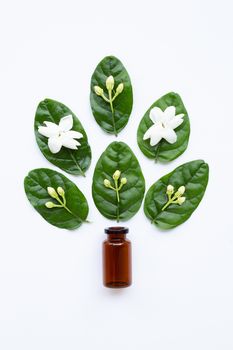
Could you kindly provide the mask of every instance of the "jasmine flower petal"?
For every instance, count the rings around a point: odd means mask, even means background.
[[[153,107],[150,112],[150,118],[154,123],[159,122],[161,121],[163,117],[163,113],[165,113],[158,107]]]
[[[183,119],[182,119],[184,115],[185,114],[181,114],[174,116],[174,117],[171,121],[170,119],[169,126],[170,127],[173,129],[177,129],[176,128],[183,123]]]
[[[56,124],[52,122],[46,121],[44,121],[44,124],[49,128],[54,130],[59,131],[59,126]]]
[[[154,146],[159,143],[162,138],[161,134],[157,133],[158,134],[154,134],[151,136],[150,143],[151,146]]]
[[[175,143],[177,140],[177,136],[175,132],[172,128],[164,128],[162,132],[162,136],[165,140],[171,144]]]
[[[152,133],[153,133],[154,125],[152,125],[145,133],[143,137],[143,140],[146,140],[150,138]]]
[[[50,137],[48,141],[48,146],[50,150],[53,154],[55,154],[59,152],[62,146],[61,137],[59,136],[53,136],[55,137]]]
[[[169,120],[170,120],[174,117],[176,112],[176,108],[174,106],[170,106],[166,108],[164,112],[164,119],[168,121]]]
[[[73,150],[77,149],[77,146],[80,146],[80,143],[74,139],[66,137],[67,136],[61,136],[61,141],[63,146],[68,148],[71,149],[75,149]]]
[[[162,138],[162,131],[163,129],[160,123],[155,123],[157,124],[152,125],[147,131],[144,135],[143,140],[150,138],[150,145],[153,146],[157,144]]]
[[[71,130],[72,131],[67,131],[65,134],[67,137],[77,139],[83,138],[82,132],[81,134],[80,132]]]
[[[69,116],[66,116],[62,118],[61,119],[59,123],[60,132],[61,131],[66,132],[72,129],[73,125],[73,119],[72,115],[67,115]]]
[[[51,128],[46,126],[39,126],[38,128],[38,132],[42,135],[49,138],[50,137],[57,136],[59,135],[59,131],[55,128]]]

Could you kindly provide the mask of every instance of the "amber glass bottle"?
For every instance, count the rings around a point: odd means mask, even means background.
[[[105,233],[107,233],[107,239],[103,243],[103,283],[106,287],[113,288],[121,288],[130,286],[132,282],[131,249],[131,242],[125,237],[128,232],[128,228],[124,227],[110,227],[105,229]]]

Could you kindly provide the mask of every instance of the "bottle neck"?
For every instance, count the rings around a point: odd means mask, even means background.
[[[113,240],[115,241],[124,240],[126,239],[126,234],[124,233],[111,233],[107,235],[107,239],[110,241],[114,241]]]

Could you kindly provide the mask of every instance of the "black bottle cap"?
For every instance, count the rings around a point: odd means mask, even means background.
[[[127,234],[129,231],[130,230],[126,227],[118,226],[115,226],[111,227],[105,228],[105,230],[104,230],[106,234]]]

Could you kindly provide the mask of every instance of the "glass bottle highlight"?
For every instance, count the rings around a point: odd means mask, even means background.
[[[107,239],[103,243],[103,282],[104,286],[111,288],[122,288],[130,286],[132,282],[132,263],[131,242],[125,237],[129,230],[125,227],[109,227],[104,230],[107,235]]]

